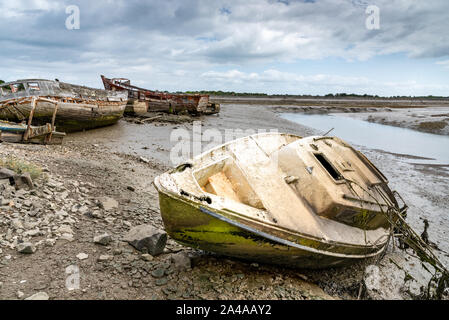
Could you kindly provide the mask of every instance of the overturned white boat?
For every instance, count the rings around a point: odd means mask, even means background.
[[[320,268],[340,265],[380,254],[387,243],[392,230],[386,216],[391,208],[400,211],[395,195],[388,187],[388,180],[365,156],[337,137],[301,137],[287,134],[267,133],[245,137],[217,147],[156,178],[155,185],[159,192],[161,213],[167,233],[181,244],[225,255],[261,262],[311,268]]]

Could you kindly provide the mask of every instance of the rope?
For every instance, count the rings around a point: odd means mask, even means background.
[[[410,255],[412,255],[406,251],[408,247],[414,251],[423,264],[423,266],[428,272],[432,274],[432,277],[428,284],[426,296],[427,299],[441,299],[445,289],[449,287],[449,272],[444,264],[438,258],[431,248],[405,220],[405,212],[407,205],[402,210],[384,200],[388,208],[386,213],[382,206],[374,195],[354,181],[345,179],[349,187],[359,199],[363,206],[363,201],[351,185],[356,185],[377,203],[382,213],[390,224],[390,232],[385,249],[377,259],[375,265],[385,256],[390,240],[397,237],[401,245],[398,247]],[[437,284],[437,288],[434,295],[431,294],[430,289],[433,283]],[[436,270],[433,274],[424,264],[425,262],[431,265]],[[394,192],[401,200],[405,203],[398,193]],[[359,289],[359,299],[361,292]],[[376,244],[382,237],[375,242]],[[383,198],[382,193],[379,193]]]

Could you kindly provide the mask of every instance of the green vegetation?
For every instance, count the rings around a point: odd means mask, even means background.
[[[224,96],[247,97],[262,97],[285,98],[290,98],[294,99],[303,98],[317,98],[340,99],[338,98],[347,99],[353,98],[364,99],[422,99],[433,100],[448,99],[449,97],[437,96],[430,95],[426,96],[396,96],[384,97],[376,95],[363,94],[347,93],[331,93],[324,95],[310,95],[304,94],[300,95],[284,94],[274,94],[270,95],[265,93],[252,93],[244,92],[222,91],[210,91],[205,90],[201,91],[195,91],[175,92],[181,94],[202,94],[214,96]]]
[[[6,82],[2,80],[1,81],[0,79],[0,84],[2,84]]]
[[[436,121],[432,122],[422,122],[419,124],[419,128],[425,130],[441,130],[445,128],[448,124],[447,122],[443,121]]]
[[[209,95],[218,96],[269,96],[265,93],[249,93],[243,92],[245,93],[240,93],[225,91],[187,91],[185,92],[178,92],[176,93],[195,94]]]
[[[39,167],[35,165],[22,160],[17,159],[12,157],[7,157],[9,158],[0,158],[0,167],[4,167],[13,171],[17,173],[18,174],[29,173],[31,177],[33,180],[38,178],[41,177],[42,173],[42,168]]]

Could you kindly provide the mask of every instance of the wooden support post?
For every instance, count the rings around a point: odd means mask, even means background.
[[[51,122],[52,131],[56,130],[55,129],[55,125],[56,115],[58,110],[59,104],[57,103],[55,104],[55,108],[52,118],[52,124]]]
[[[32,106],[29,117],[28,122],[27,128],[24,135],[23,140],[26,141],[27,141],[29,136],[31,132],[31,127],[32,121],[36,107],[37,103],[37,99],[34,97],[33,97],[31,102]]]
[[[54,113],[53,113],[51,125],[51,131],[49,135],[48,135],[46,139],[46,143],[52,142],[51,141],[53,133],[55,130],[55,123],[57,111],[58,111],[59,103],[56,102],[55,105]]]

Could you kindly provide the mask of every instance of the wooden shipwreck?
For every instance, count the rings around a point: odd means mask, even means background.
[[[114,124],[123,116],[128,98],[126,92],[107,91],[69,84],[57,81],[33,79],[27,79],[6,83],[0,85],[0,119],[10,121],[19,122],[32,118],[32,124],[37,126],[52,123],[57,126],[59,130],[69,132],[85,130]]]
[[[233,141],[215,148],[156,178],[154,184],[159,193],[161,214],[168,234],[181,244],[208,251],[258,262],[309,268],[322,268],[342,265],[378,255],[384,250],[392,231],[387,215],[391,208],[405,215],[406,205],[400,209],[395,195],[388,187],[388,180],[365,156],[337,137],[302,137],[286,134],[268,133],[255,135]]]
[[[120,78],[115,78],[111,79],[101,76],[104,86],[106,90],[121,91],[127,91],[129,100],[126,110],[127,113],[136,114],[144,114],[149,111],[154,112],[165,112],[175,114],[186,112],[195,115],[205,114],[206,115],[219,113],[220,109],[220,105],[216,103],[210,102],[210,95],[190,94],[175,94],[156,91],[141,88],[131,85],[130,79]]]
[[[33,126],[22,123],[21,124],[4,121],[0,121],[0,142],[20,143],[43,144],[52,144],[50,145],[62,144],[63,138],[67,135],[64,133],[56,131],[54,126],[47,124],[43,126]]]

